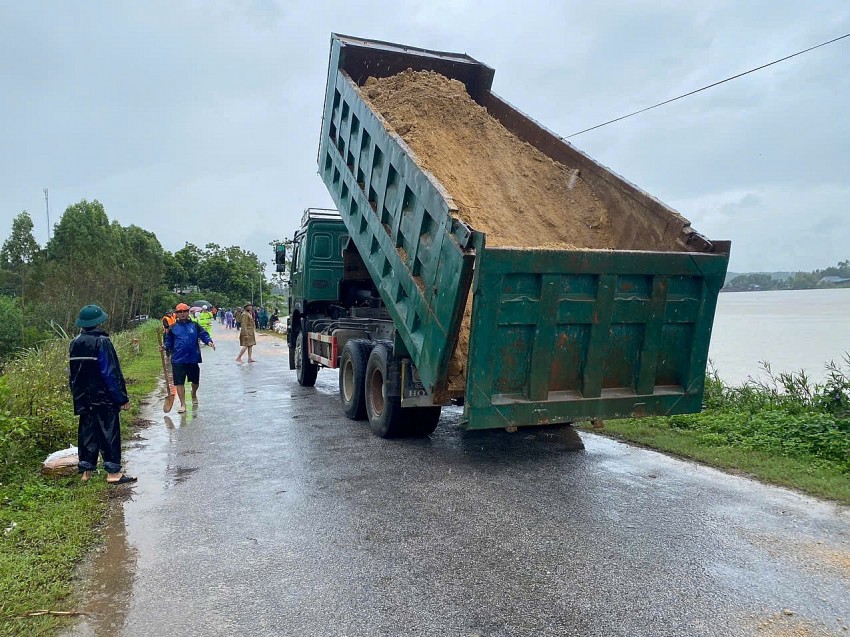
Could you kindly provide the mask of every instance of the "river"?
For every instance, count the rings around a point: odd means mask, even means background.
[[[842,358],[850,349],[850,288],[728,293],[720,293],[712,337],[709,356],[724,381],[739,385],[750,376],[764,377],[759,361],[769,361],[774,372],[805,370],[812,380],[822,381],[826,376],[825,363],[831,359],[842,365],[844,370],[850,374]]]

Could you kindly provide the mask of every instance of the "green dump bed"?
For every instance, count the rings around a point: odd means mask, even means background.
[[[320,173],[397,327],[397,348],[403,344],[417,368],[422,381],[436,403],[464,396],[468,428],[510,427],[591,419],[686,413],[701,409],[705,368],[717,296],[725,277],[730,243],[710,241],[693,231],[685,218],[588,157],[490,92],[494,70],[470,57],[333,34],[318,163]],[[369,78],[390,76],[407,69],[435,71],[464,83],[471,97],[484,107],[509,130],[567,167],[576,167],[609,211],[617,244],[629,249],[612,251],[486,248],[486,236],[458,220],[453,198],[432,175],[421,168],[400,136],[365,102],[357,88]],[[452,361],[470,291],[472,298],[467,361]],[[653,251],[673,242],[680,251]]]

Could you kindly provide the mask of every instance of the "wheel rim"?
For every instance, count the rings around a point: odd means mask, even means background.
[[[302,365],[302,347],[303,339],[300,333],[296,339],[295,354],[295,363],[296,371],[300,372]]]
[[[383,375],[380,369],[373,370],[370,380],[369,395],[369,401],[373,415],[380,418],[384,410],[385,400],[385,392]]]
[[[354,384],[354,366],[351,359],[346,359],[343,369],[343,382],[342,384],[344,400],[347,402],[351,402],[354,394],[353,388]]]

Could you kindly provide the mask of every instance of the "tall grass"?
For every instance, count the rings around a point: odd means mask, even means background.
[[[71,338],[60,332],[57,337],[17,353],[6,365],[0,378],[0,477],[22,462],[29,462],[34,455],[44,455],[76,443],[77,418],[74,414],[68,382],[68,350]],[[123,332],[111,337],[123,367],[136,356],[137,348],[155,346],[157,323],[151,322],[131,332]]]
[[[76,601],[71,595],[76,584],[72,575],[76,565],[97,540],[97,527],[106,509],[106,485],[101,474],[85,485],[76,477],[61,478],[43,477],[38,472],[39,464],[49,452],[75,444],[77,420],[73,413],[67,377],[69,338],[58,332],[56,340],[27,350],[8,363],[0,380],[0,452],[2,459],[0,466],[0,636],[24,637],[54,634],[69,621],[65,618],[48,616],[26,617],[28,611],[41,609],[72,610]],[[113,339],[128,385],[132,409],[121,414],[124,429],[138,410],[140,401],[155,388],[160,365],[156,336],[159,325],[155,320],[131,332],[115,335]]]
[[[739,386],[726,385],[713,368],[709,370],[704,400],[705,410],[701,414],[671,417],[668,422],[673,429],[695,431],[704,442],[733,445],[742,449],[764,451],[787,457],[809,457],[818,462],[825,462],[844,473],[850,473],[850,355],[844,354],[843,365],[831,361],[826,365],[827,375],[825,382],[815,384],[803,371],[774,373],[769,364],[763,361],[764,379],[751,380]]]

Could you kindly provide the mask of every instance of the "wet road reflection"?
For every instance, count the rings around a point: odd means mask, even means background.
[[[843,634],[850,621],[850,516],[845,509],[591,435],[582,435],[587,449],[571,452],[570,431],[550,429],[464,433],[459,428],[460,409],[448,409],[435,434],[426,440],[379,440],[364,423],[346,420],[339,409],[335,373],[323,370],[315,388],[300,388],[287,366],[283,342],[261,339],[256,364],[235,364],[236,334],[216,334],[219,352],[204,352],[200,407],[167,419],[152,406],[141,447],[131,452],[129,469],[141,477],[124,509],[127,553],[134,556],[129,597],[115,596],[116,613],[95,612],[116,635],[408,635],[517,636],[798,635]],[[96,575],[94,589],[108,585]]]

